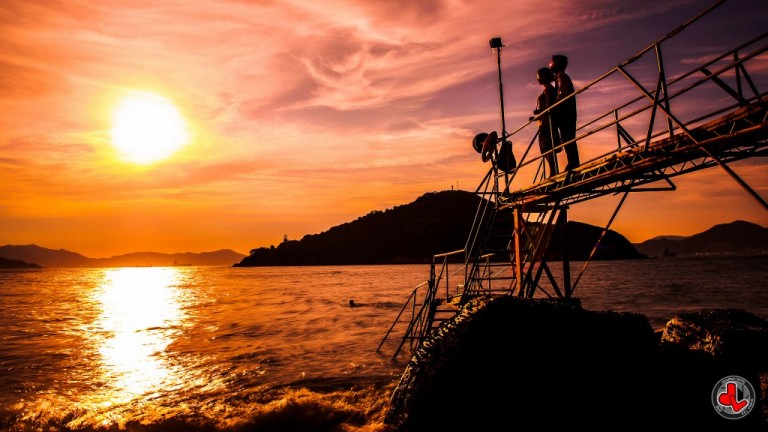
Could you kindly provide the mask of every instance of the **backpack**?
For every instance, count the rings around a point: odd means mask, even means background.
[[[502,142],[499,150],[496,165],[498,169],[508,174],[514,171],[516,167],[516,162],[515,157],[512,150],[512,143],[506,140]]]

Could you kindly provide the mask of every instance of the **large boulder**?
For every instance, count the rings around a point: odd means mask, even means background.
[[[504,297],[489,301],[473,301],[455,319],[444,324],[432,337],[428,338],[410,361],[392,398],[386,421],[402,431],[442,430],[447,431],[547,430],[583,425],[626,426],[645,422],[643,416],[617,425],[616,420],[629,418],[652,407],[657,401],[647,400],[639,390],[650,378],[647,364],[655,358],[659,344],[646,318],[638,314],[586,311],[575,301],[537,300]]]
[[[767,430],[759,400],[747,419],[727,420],[718,415],[712,404],[713,389],[719,380],[729,375],[740,375],[749,380],[760,394],[759,371],[767,370],[764,353],[768,347],[765,321],[741,311],[703,311],[697,314],[683,314],[671,320],[663,334],[661,344],[644,316],[630,313],[584,311],[576,300],[537,300],[502,297],[490,301],[478,300],[471,302],[453,319],[445,323],[425,341],[410,361],[393,395],[385,421],[399,431],[600,430],[677,430]]]
[[[768,370],[768,322],[746,311],[730,309],[705,309],[700,311],[680,314],[671,319],[666,325],[661,339],[662,347],[669,350],[680,350],[705,353],[720,361],[738,363],[743,367]]]

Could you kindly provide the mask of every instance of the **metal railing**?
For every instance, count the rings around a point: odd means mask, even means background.
[[[505,140],[518,139],[529,141],[524,136],[540,117],[547,115],[571,98],[587,96],[591,90],[600,91],[601,85],[617,78],[627,86],[628,91],[634,90],[636,94],[607,111],[595,116],[578,127],[576,138],[558,145],[552,149],[536,156],[531,156],[531,148],[536,140],[537,131],[533,131],[533,137],[518,160],[517,169],[510,174],[508,182],[495,188],[508,193],[513,182],[535,164],[539,164],[531,179],[523,184],[535,184],[542,179],[542,167],[546,156],[555,154],[569,144],[578,142],[580,148],[604,147],[608,141],[601,132],[613,130],[615,146],[610,150],[585,159],[581,164],[582,168],[614,157],[628,151],[641,149],[647,150],[653,141],[664,139],[670,139],[679,134],[695,142],[699,139],[692,129],[708,120],[756,102],[765,102],[768,92],[760,89],[752,74],[760,73],[757,67],[750,73],[749,68],[751,61],[761,58],[768,50],[768,32],[763,33],[670,79],[666,77],[665,62],[662,49],[665,42],[715,7],[715,5],[651,45],[578,90],[567,98],[555,104],[500,139]],[[691,103],[675,106],[673,102],[708,84],[713,84],[725,94],[727,98],[710,98],[711,106],[703,112],[690,109]],[[630,71],[630,66],[649,55],[654,55],[657,77],[654,88],[650,89],[643,85],[639,76]],[[635,124],[635,130],[639,130],[638,137],[634,137],[627,125],[631,123]],[[752,195],[760,199],[745,183],[739,182]],[[718,164],[739,181],[736,175],[723,164]],[[703,158],[712,157],[703,150],[699,156]],[[604,194],[593,194],[579,199],[588,199]],[[670,180],[660,171],[659,179]],[[663,123],[663,129],[656,128]]]
[[[445,301],[450,302],[453,296],[458,295],[458,289],[459,285],[456,285],[456,291],[452,296],[450,289],[450,278],[465,268],[466,263],[452,273],[449,272],[449,258],[451,257],[466,254],[464,249],[454,251],[435,255],[434,256],[430,268],[430,283],[434,285],[434,289],[436,293],[439,289],[440,285],[445,275],[445,290],[446,294]],[[438,274],[436,271],[436,261],[441,260],[440,270]]]
[[[667,41],[724,2],[719,1],[633,56],[539,114],[510,133],[503,126],[500,143],[515,138],[526,143],[532,124],[576,96],[584,97],[588,91],[596,91],[609,80],[617,78],[634,93],[616,106],[592,118],[578,127],[576,137],[534,157],[531,150],[539,132],[535,129],[515,169],[504,173],[493,163],[475,192],[481,198],[464,249],[435,255],[430,265],[430,278],[413,290],[378,347],[378,352],[400,323],[408,322],[393,357],[409,342],[411,349],[419,345],[432,329],[438,302],[452,302],[462,287],[461,304],[472,294],[493,293],[492,283],[504,268],[492,273],[493,255],[485,250],[501,206],[513,207],[515,212],[514,261],[509,263],[514,269],[518,295],[531,297],[537,289],[550,296],[538,283],[543,274],[548,278],[556,295],[570,297],[600,243],[595,245],[574,284],[570,284],[570,272],[567,257],[563,263],[563,292],[558,286],[546,263],[546,253],[556,222],[565,230],[567,205],[612,193],[623,193],[623,197],[599,238],[605,235],[629,191],[674,190],[670,177],[717,164],[721,167],[768,209],[768,204],[721,160],[704,146],[694,146],[684,158],[664,164],[642,166],[628,179],[622,177],[579,191],[556,195],[557,190],[574,184],[574,175],[609,160],[618,160],[625,166],[606,167],[602,175],[642,160],[653,144],[667,139],[672,144],[679,136],[692,143],[699,143],[695,128],[716,117],[755,104],[765,104],[768,92],[760,90],[747,67],[749,62],[762,58],[768,49],[768,31],[668,80],[663,49]],[[592,143],[602,147],[609,143],[610,151],[586,158],[578,169],[545,177],[545,158],[576,142],[583,148]],[[525,212],[519,191],[510,192],[512,183],[525,172],[533,175],[527,186],[551,182],[553,186],[540,193],[548,197],[539,203],[550,207],[532,221],[529,214],[523,219],[518,212]],[[727,98],[713,98],[703,113],[672,104],[706,84],[713,84],[727,94]],[[651,90],[642,84],[643,78],[630,71],[630,67],[651,54],[656,67],[655,86]],[[463,268],[464,284],[457,284],[453,296],[450,281]],[[457,269],[450,273],[451,258],[464,254],[464,259]],[[639,188],[645,184],[661,180],[667,182],[667,188]],[[768,143],[762,143],[750,155],[768,155]],[[441,283],[445,283],[445,300],[437,299]],[[609,140],[597,140],[605,132],[613,133]],[[628,153],[631,157],[622,163],[621,158]],[[728,85],[728,79],[735,80],[735,85]],[[493,161],[499,156],[495,149]]]
[[[450,257],[465,254],[465,249],[434,255],[430,267],[430,279],[416,286],[411,293],[377,348],[378,353],[386,341],[392,334],[398,324],[408,322],[407,326],[400,337],[400,341],[391,359],[395,359],[407,341],[411,350],[418,346],[423,338],[427,336],[431,328],[434,317],[435,309],[440,302],[449,303],[452,297],[450,291],[450,279],[465,268],[465,264],[457,263],[458,267],[450,273]],[[438,300],[437,294],[444,279],[446,296],[445,300]],[[458,285],[455,293],[458,295]],[[437,268],[439,263],[439,272]],[[410,311],[409,315],[406,311]]]

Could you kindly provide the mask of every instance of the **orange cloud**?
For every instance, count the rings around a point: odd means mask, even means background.
[[[0,236],[6,243],[39,243],[98,256],[141,249],[172,251],[231,247],[241,251],[322,230],[370,211],[408,202],[424,192],[459,186],[472,190],[486,171],[469,144],[474,133],[499,128],[496,60],[486,41],[502,35],[506,45],[502,56],[508,125],[525,123],[539,91],[534,72],[555,52],[565,52],[573,59],[569,71],[579,86],[585,84],[698,12],[702,5],[688,0],[653,2],[606,0],[585,3],[556,0],[544,6],[533,2],[334,0],[321,2],[271,1],[166,2],[109,0],[99,2],[32,0],[5,0],[0,15],[0,151]],[[143,168],[120,162],[109,142],[110,116],[121,95],[130,90],[153,91],[173,101],[189,124],[193,140],[167,161]],[[765,23],[765,7],[726,3],[717,22],[718,35],[692,32],[694,42],[668,48],[681,64],[722,48],[727,38],[744,39]],[[579,101],[583,116],[608,109],[612,101],[631,92],[623,82]],[[739,200],[732,212],[702,217],[701,225],[742,217],[768,224],[765,214]],[[650,225],[625,224],[631,236],[675,233],[671,217]],[[765,164],[742,167],[758,189],[766,188]],[[579,210],[581,218],[597,223],[605,209],[599,204]],[[707,198],[690,193],[690,212],[699,212]],[[596,154],[604,148],[585,142],[584,154]],[[764,59],[756,59],[757,68],[765,75]],[[692,179],[691,190],[702,185]]]

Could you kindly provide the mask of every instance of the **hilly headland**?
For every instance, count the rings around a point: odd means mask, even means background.
[[[374,211],[353,221],[336,226],[318,234],[307,235],[299,240],[287,240],[276,246],[262,247],[251,250],[249,255],[236,265],[240,267],[257,266],[375,264],[397,264],[429,262],[435,254],[464,248],[469,228],[472,224],[480,199],[476,194],[463,191],[444,191],[425,194],[408,204],[398,206],[382,211]],[[582,260],[587,258],[600,235],[602,228],[578,222],[569,222],[569,243],[571,259]],[[595,259],[631,259],[644,258],[625,237],[614,231],[609,231],[605,237]]]
[[[674,257],[720,255],[759,255],[768,254],[768,229],[752,222],[738,220],[729,223],[719,224],[703,232],[689,236],[677,236],[671,235],[659,236],[634,245],[638,251],[652,257]]]

